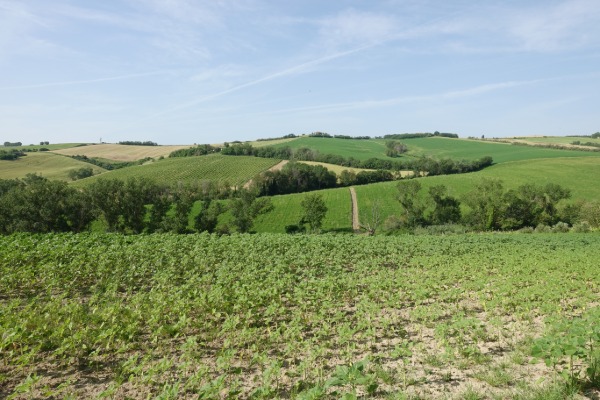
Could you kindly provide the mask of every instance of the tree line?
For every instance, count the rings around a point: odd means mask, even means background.
[[[243,232],[251,231],[255,217],[271,209],[272,205],[269,198],[258,198],[256,193],[244,189],[234,190],[228,185],[210,181],[202,181],[193,185],[160,185],[145,178],[131,178],[126,180],[110,179],[99,179],[82,189],[76,189],[61,181],[52,181],[34,174],[28,174],[24,179],[0,180],[0,234],[20,232],[44,233],[51,232],[80,232],[89,230],[94,221],[100,221],[106,231],[133,234],[159,232],[187,233],[194,232],[216,232],[218,216],[228,210],[232,213],[231,226],[224,225],[219,229],[222,234],[232,230]],[[189,217],[196,201],[200,201],[200,209],[190,229]]]
[[[316,150],[304,147],[296,149],[286,146],[268,146],[255,148],[250,143],[244,143],[227,146],[221,149],[221,154],[239,156],[253,156],[265,158],[271,158],[302,161],[310,161],[326,163],[355,168],[364,169],[399,171],[413,171],[417,177],[424,174],[431,175],[452,174],[478,171],[493,164],[493,160],[489,155],[476,160],[455,160],[447,158],[441,159],[436,159],[429,157],[419,157],[396,160],[372,158],[365,160],[359,160],[352,157],[346,158],[342,156],[333,154],[323,154]]]
[[[560,224],[567,226],[583,222],[596,227],[600,225],[600,204],[592,202],[560,203],[570,198],[571,191],[552,182],[545,185],[526,184],[513,189],[505,190],[503,181],[496,179],[485,179],[474,186],[472,190],[460,198],[450,195],[446,186],[441,184],[429,187],[426,193],[423,193],[421,183],[417,180],[409,180],[397,183],[397,198],[402,213],[390,217],[384,224],[388,231],[409,231],[418,228],[454,224],[461,224],[477,231],[509,231],[542,227],[551,227]],[[368,217],[364,224],[373,232],[384,222]],[[375,209],[373,215],[379,215]]]

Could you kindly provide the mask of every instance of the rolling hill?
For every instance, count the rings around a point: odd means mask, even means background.
[[[22,178],[31,173],[38,174],[50,179],[70,181],[68,175],[69,171],[85,167],[91,167],[96,175],[107,171],[96,166],[67,157],[49,152],[33,152],[13,161],[6,161],[0,160],[0,179],[11,179]]]
[[[80,155],[84,155],[90,158],[100,158],[118,161],[135,161],[149,157],[153,158],[166,157],[173,151],[190,147],[190,145],[172,146],[141,146],[131,145],[109,144],[94,144],[81,147],[74,147],[56,150],[52,151],[56,153],[69,156]]]
[[[152,179],[158,183],[173,184],[180,182],[185,183],[192,183],[204,180],[212,180],[227,183],[233,186],[238,186],[242,185],[259,173],[277,164],[280,160],[251,157],[242,157],[226,156],[218,154],[211,155],[179,158],[168,158],[141,165],[127,167],[111,171],[75,182],[75,185],[86,185],[97,179],[104,178],[126,179],[132,177],[142,177]]]

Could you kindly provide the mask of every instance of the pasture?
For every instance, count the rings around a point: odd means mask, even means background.
[[[12,161],[0,160],[0,179],[11,179],[24,178],[28,173],[41,175],[49,179],[70,181],[68,174],[71,170],[87,167],[91,167],[96,175],[107,171],[102,168],[83,162],[72,159],[71,158],[49,152],[31,152],[20,158]]]
[[[547,234],[543,235],[485,234],[439,237],[373,237],[342,235],[236,235],[228,236],[160,234],[137,236],[86,234],[13,235],[0,237],[0,398],[82,398],[178,399],[249,398],[333,399],[344,398],[403,399],[565,399],[576,389],[593,397],[600,382],[592,370],[586,369],[598,354],[591,349],[600,346],[600,263],[600,234]],[[575,386],[568,386],[559,374],[578,377]]]

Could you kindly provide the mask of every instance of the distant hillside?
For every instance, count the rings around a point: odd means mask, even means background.
[[[143,159],[148,157],[155,158],[162,156],[167,157],[171,152],[176,150],[190,147],[189,145],[173,146],[141,146],[113,144],[97,144],[81,147],[71,148],[58,150],[54,150],[55,153],[71,156],[76,155],[84,155],[90,158],[101,158],[118,161],[133,161]]]
[[[76,182],[75,185],[86,185],[98,178],[105,178],[126,179],[130,177],[142,177],[151,179],[159,183],[172,184],[180,182],[187,183],[193,183],[203,180],[211,180],[228,183],[232,185],[241,186],[259,173],[277,164],[280,160],[238,156],[238,157],[210,154],[212,155],[178,158],[168,158],[141,165],[122,168]]]
[[[430,186],[442,184],[447,186],[451,195],[459,198],[474,188],[476,184],[485,178],[496,178],[503,180],[505,188],[514,188],[526,183],[542,185],[549,183],[555,183],[571,190],[572,196],[570,201],[583,200],[597,200],[600,196],[600,186],[589,182],[600,175],[600,156],[595,157],[535,159],[501,163],[480,171],[466,174],[446,175],[418,178],[423,187],[421,193],[425,194]],[[391,215],[400,213],[400,207],[397,198],[397,182],[386,182],[360,186],[355,186],[358,202],[359,213],[363,218],[371,213],[373,203],[378,202],[383,220]],[[305,193],[272,197],[275,207],[274,211],[257,219],[256,230],[262,232],[283,232],[286,225],[296,223],[301,211],[300,203]],[[324,195],[329,209],[325,230],[352,226],[346,211],[341,213],[337,210],[348,210],[351,206],[351,199],[347,187],[318,192]]]
[[[97,174],[107,171],[93,165],[50,152],[33,152],[13,161],[0,161],[0,179],[11,179],[22,178],[31,173],[36,173],[50,179],[70,181],[68,174],[72,170],[87,167],[91,167],[96,175]]]
[[[465,139],[455,139],[439,137],[404,139],[399,141],[408,146],[408,151],[399,158],[427,156],[437,158],[445,158],[475,160],[485,156],[491,156],[495,163],[532,159],[563,157],[594,157],[599,155],[590,152],[518,146],[509,144]],[[355,140],[328,138],[302,137],[288,142],[275,145],[275,147],[281,147],[288,146],[294,149],[305,147],[316,150],[323,154],[335,154],[347,158],[352,157],[363,161],[370,158],[393,159],[385,155],[385,139]]]

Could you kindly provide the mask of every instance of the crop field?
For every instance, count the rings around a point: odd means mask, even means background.
[[[513,161],[517,161],[546,158],[587,157],[596,157],[599,155],[592,152],[530,147],[499,143],[478,141],[477,140],[438,138],[422,138],[406,140],[404,141],[409,148],[408,155],[428,155],[441,158],[445,157],[457,159],[477,159],[483,156],[491,156],[495,163],[503,163]]]
[[[141,177],[151,179],[158,183],[171,184],[179,182],[188,183],[194,183],[204,180],[211,180],[240,186],[261,172],[278,163],[280,160],[253,157],[233,156],[225,156],[218,154],[205,155],[207,156],[168,158],[143,165],[127,167],[111,171],[101,175],[76,181],[75,185],[86,185],[98,178],[125,179],[132,177]]]
[[[19,159],[10,161],[0,160],[0,179],[10,179],[23,178],[30,173],[36,173],[49,179],[58,180],[70,181],[68,175],[69,171],[85,167],[91,167],[96,175],[105,171],[104,169],[93,165],[49,152],[34,152],[28,153]]]
[[[567,137],[561,136],[554,137],[554,136],[534,136],[530,137],[525,137],[507,138],[507,140],[514,139],[521,140],[533,143],[538,143],[561,144],[570,144],[574,141],[600,143],[600,139],[596,138],[576,136],[571,136]]]
[[[308,194],[306,193],[295,194],[270,197],[274,207],[272,211],[267,214],[258,216],[255,221],[254,228],[257,232],[270,232],[281,233],[285,232],[285,226],[290,225],[297,224],[301,218],[303,210],[301,204],[302,199]],[[318,193],[322,195],[328,210],[324,220],[322,229],[325,231],[340,232],[352,232],[351,198],[348,188],[338,188],[319,191]]]
[[[321,154],[336,154],[348,158],[352,157],[359,160],[364,160],[372,158],[392,159],[385,155],[385,140],[352,140],[336,138],[326,138],[303,137],[275,146],[278,147],[289,146],[290,148],[295,149],[304,147],[318,150]]]
[[[167,157],[172,151],[192,147],[190,145],[147,146],[124,145],[116,144],[95,144],[82,147],[69,148],[53,151],[57,153],[70,156],[79,155],[84,155],[91,158],[102,158],[117,161],[135,161],[149,157],[153,158],[157,158],[161,156]]]
[[[454,139],[438,137],[399,140],[408,146],[408,152],[402,157],[413,157],[428,156],[436,158],[445,158],[474,160],[486,156],[491,156],[495,163],[545,158],[568,157],[598,157],[597,153],[582,151],[553,149],[511,145],[509,144],[463,139]],[[336,154],[346,157],[353,157],[360,160],[372,158],[390,159],[385,154],[385,140],[353,140],[329,138],[315,138],[306,137],[296,139],[292,142],[283,144],[293,148],[305,147],[318,150],[321,154]]]
[[[577,381],[587,398],[597,398],[599,381],[598,350],[600,342],[600,235],[571,233],[543,235],[500,234],[416,237],[372,237],[345,235],[160,235],[128,236],[105,234],[12,235],[0,237],[0,399],[75,398],[187,399],[246,398],[336,399],[340,398],[409,399],[568,399],[566,380]]]

